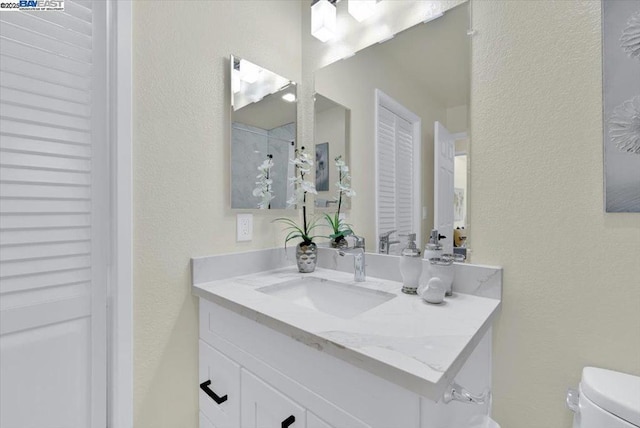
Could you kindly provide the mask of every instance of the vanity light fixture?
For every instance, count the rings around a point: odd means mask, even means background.
[[[361,22],[365,20],[374,14],[376,9],[377,0],[348,0],[348,13],[355,19],[359,22]]]
[[[292,102],[296,101],[296,96],[292,93],[287,93],[282,96],[283,101]]]
[[[311,7],[311,34],[323,43],[334,37],[337,29],[337,13],[335,4],[338,0],[314,0]]]
[[[236,94],[240,92],[241,88],[241,81],[240,74],[239,70],[238,70],[234,68],[232,71],[232,89],[234,94]]]
[[[248,61],[241,59],[239,65],[240,79],[250,84],[255,83],[258,79],[262,70],[260,67]]]

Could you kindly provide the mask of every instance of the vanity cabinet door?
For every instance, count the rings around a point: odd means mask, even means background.
[[[310,412],[307,412],[307,428],[335,428],[330,425],[316,416],[316,415]]]
[[[201,412],[203,411],[199,412],[199,428],[216,428],[209,419],[205,416],[203,412]]]
[[[215,428],[238,428],[240,424],[240,366],[204,342],[200,339],[199,380],[199,406],[201,411]],[[200,428],[210,428],[201,421]]]
[[[241,414],[242,428],[305,428],[306,424],[306,420],[305,409],[292,401],[250,373],[243,369],[241,376],[242,393],[241,402]]]

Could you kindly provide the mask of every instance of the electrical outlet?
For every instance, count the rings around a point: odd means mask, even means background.
[[[253,225],[253,214],[237,214],[237,242],[252,241]]]

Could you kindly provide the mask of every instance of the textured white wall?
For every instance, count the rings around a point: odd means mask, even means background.
[[[197,428],[197,397],[198,341],[197,303],[190,293],[189,257],[280,245],[278,227],[269,223],[273,216],[254,215],[254,241],[249,243],[235,243],[235,216],[228,210],[229,196],[228,185],[229,133],[228,56],[235,53],[297,82],[301,79],[300,10],[299,2],[283,1],[135,1],[133,18],[134,96],[134,403],[136,428]]]
[[[640,215],[603,213],[601,28],[600,1],[473,1],[473,24],[478,33],[473,39],[471,127],[471,234],[474,263],[501,264],[504,268],[503,308],[494,330],[494,417],[506,428],[570,427],[572,414],[564,407],[566,388],[578,383],[583,365],[595,365],[640,375]]]
[[[469,118],[468,112],[469,106],[467,105],[461,105],[459,106],[451,107],[446,109],[446,127],[450,132],[455,133],[468,132]]]

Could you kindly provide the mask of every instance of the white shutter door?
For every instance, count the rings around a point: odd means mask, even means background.
[[[414,214],[414,155],[413,126],[410,122],[402,118],[383,106],[378,106],[377,132],[378,168],[377,174],[378,202],[378,234],[396,230],[398,234],[407,234],[415,232]]]
[[[452,134],[439,122],[435,122],[434,127],[434,200],[435,204],[434,211],[434,224],[440,234],[446,236],[441,241],[445,253],[453,253],[453,247],[454,195],[455,140]]]
[[[64,11],[30,12],[3,12],[0,16],[0,375],[2,379],[0,395],[0,426],[8,428],[36,427],[41,428],[66,427],[81,428],[106,426],[106,271],[108,203],[106,114],[106,2],[66,1]]]
[[[416,232],[414,229],[414,186],[413,155],[414,151],[413,130],[411,123],[397,116],[396,117],[396,192],[397,196],[396,215],[396,220],[397,230],[399,235],[405,235]]]
[[[397,224],[396,171],[396,116],[386,108],[379,106],[378,111],[377,130],[378,134],[377,141],[377,153],[378,164],[377,177],[378,205],[377,209],[378,219],[378,224],[377,226],[379,234],[398,229]]]

